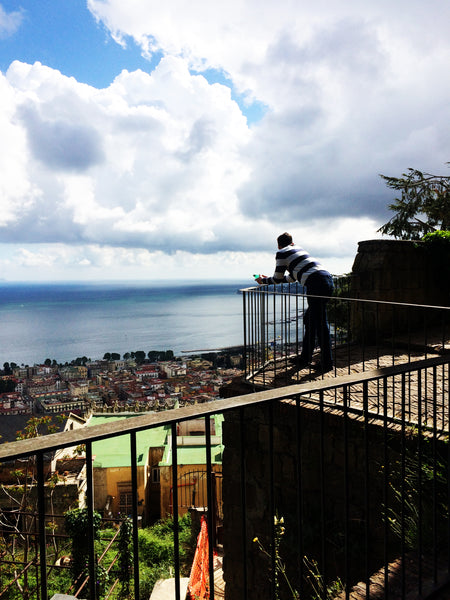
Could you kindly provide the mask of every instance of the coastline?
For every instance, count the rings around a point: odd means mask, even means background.
[[[0,282],[0,367],[5,361],[20,364],[37,364],[49,358],[58,362],[67,362],[83,356],[100,360],[106,352],[123,353],[140,350],[146,351],[172,349],[176,355],[192,350],[238,346],[243,344],[242,317],[242,297],[238,290],[249,286],[247,282],[207,280],[182,282],[159,280],[155,282],[144,281],[96,282]]]

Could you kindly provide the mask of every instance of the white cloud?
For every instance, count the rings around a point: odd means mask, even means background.
[[[295,78],[311,72],[303,61],[299,62],[296,47],[303,48],[313,61],[322,60],[349,68],[375,63],[377,50],[373,53],[374,40],[366,39],[368,33],[388,50],[397,55],[396,46],[406,47],[413,53],[410,60],[418,53],[434,51],[439,44],[447,48],[447,26],[450,7],[439,0],[431,0],[424,5],[420,0],[390,2],[385,0],[374,3],[363,0],[351,0],[339,4],[324,0],[318,0],[313,3],[302,0],[265,0],[263,10],[259,0],[231,0],[220,4],[205,0],[198,0],[187,4],[182,0],[176,0],[162,4],[153,0],[133,0],[125,5],[119,0],[88,0],[88,7],[98,20],[102,21],[118,39],[134,38],[144,51],[161,50],[168,54],[184,56],[195,68],[220,68],[229,73],[235,84],[261,97],[267,93],[274,97],[274,105],[278,105],[280,98],[274,96],[276,87],[260,73],[264,67],[271,66],[271,58],[290,62]],[[276,55],[271,50],[284,39],[294,40],[294,55],[285,53]],[[353,24],[355,32],[349,36],[349,23]]]
[[[15,34],[20,27],[23,21],[24,15],[24,11],[21,9],[7,13],[0,3],[0,39],[4,39],[11,36]]]
[[[20,179],[36,192],[28,199],[11,211],[11,194],[4,194],[3,227],[0,234],[4,241],[47,241],[97,243],[126,246],[209,251],[208,244],[227,245],[221,234],[223,220],[240,221],[236,191],[247,175],[247,169],[241,160],[240,149],[250,135],[245,119],[231,98],[228,88],[220,85],[210,86],[202,76],[191,76],[183,60],[167,57],[152,74],[122,72],[107,90],[97,90],[81,84],[37,63],[32,66],[14,62],[0,82],[7,92],[2,101],[10,116],[5,125],[10,140],[21,140]],[[5,165],[3,179],[14,190],[14,184]]]
[[[397,175],[411,167],[443,173],[450,158],[450,80],[446,75],[450,61],[448,31],[450,5],[434,0],[404,2],[351,0],[345,4],[319,0],[312,4],[299,0],[266,0],[263,11],[257,0],[232,0],[219,4],[207,1],[159,3],[152,0],[88,0],[88,7],[122,45],[132,37],[147,55],[160,50],[164,57],[152,73],[122,71],[107,89],[95,89],[38,63],[30,66],[16,61],[0,79],[0,135],[8,141],[8,152],[0,155],[0,242],[36,246],[36,252],[59,248],[51,267],[66,263],[66,271],[97,275],[103,271],[133,277],[144,271],[149,275],[213,269],[222,276],[264,270],[253,265],[263,256],[271,266],[274,238],[285,229],[292,232],[297,240],[334,270],[333,263],[349,271],[359,239],[375,237],[377,228],[388,218],[386,206],[393,198],[377,174]],[[207,73],[209,68],[223,72],[237,92],[268,107],[266,116],[250,127],[226,85],[212,84],[192,70]]]
[[[201,252],[171,249],[153,250],[142,248],[130,248],[91,244],[70,245],[62,243],[0,244],[0,272],[7,280],[36,280],[40,281],[78,279],[94,280],[105,279],[124,279],[145,280],[168,279],[232,279],[252,283],[252,273],[272,274],[274,267],[274,258],[276,250],[276,237],[287,228],[292,232],[296,241],[310,250],[312,254],[317,256],[331,272],[337,274],[350,271],[359,239],[373,239],[374,222],[368,219],[351,219],[321,220],[308,226],[291,229],[286,222],[277,228],[264,228],[259,234],[255,226],[247,232],[248,250],[242,251],[222,250],[206,254]],[[254,239],[260,240],[260,246],[265,246],[268,251],[256,251],[252,249]]]
[[[219,8],[204,0],[187,5],[180,1],[158,5],[154,2],[135,1],[130,11],[118,0],[90,0],[88,7],[119,37],[132,36],[145,52],[152,48],[184,57],[194,69],[218,68],[226,72],[236,87],[269,107],[270,112],[257,127],[244,153],[244,159],[252,174],[238,192],[243,212],[249,217],[312,219],[326,212],[336,216],[360,214],[384,220],[389,197],[378,177],[379,172],[396,174],[412,165],[433,170],[440,170],[449,156],[450,81],[443,75],[449,68],[450,50],[446,24],[450,18],[450,7],[436,0],[424,5],[421,1],[391,3],[386,0],[375,3],[356,0],[337,5],[325,0],[311,4],[296,0],[266,1],[262,10],[259,2],[232,0]]]
[[[14,91],[0,75],[0,95],[2,107],[0,114],[0,139],[8,141],[8,150],[0,153],[0,227],[5,226],[12,220],[16,219],[17,213],[29,204],[36,193],[26,174],[26,157],[27,149],[26,138],[22,130],[14,124],[15,102],[15,96]]]

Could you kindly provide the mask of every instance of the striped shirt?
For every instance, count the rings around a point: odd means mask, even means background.
[[[291,283],[297,281],[302,285],[306,285],[307,278],[314,272],[323,272],[327,273],[323,267],[317,260],[313,258],[303,249],[295,244],[291,244],[279,250],[276,255],[276,267],[273,277],[262,278],[263,284],[270,284]]]

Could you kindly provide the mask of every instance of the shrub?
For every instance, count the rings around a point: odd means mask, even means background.
[[[448,266],[450,263],[450,231],[442,230],[439,230],[426,234],[422,239],[431,259],[431,268],[443,291],[449,294],[450,290],[450,283],[449,279],[446,275],[448,271]]]
[[[85,507],[84,509],[76,509],[70,510],[65,513],[65,528],[68,535],[70,536],[72,544],[72,560],[71,569],[74,583],[86,572],[86,565],[88,564],[89,548],[89,535],[88,537],[89,523],[88,511]],[[101,523],[101,517],[99,513],[94,512],[93,517],[94,539],[97,540],[99,536],[99,531]]]
[[[173,577],[174,551],[174,523],[172,517],[161,521],[146,529],[140,530],[138,539],[140,563],[140,595],[148,598],[157,580]],[[195,540],[192,539],[190,514],[185,514],[179,521],[179,540],[180,562],[182,573],[186,575],[188,574],[193,553],[195,549]]]

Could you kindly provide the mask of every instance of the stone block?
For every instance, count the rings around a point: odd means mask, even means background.
[[[81,600],[72,595],[69,595],[57,593],[58,594],[53,595],[51,599],[52,600]]]

